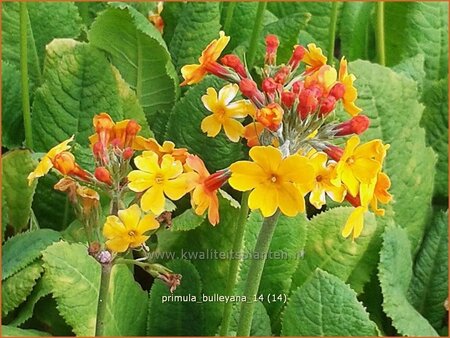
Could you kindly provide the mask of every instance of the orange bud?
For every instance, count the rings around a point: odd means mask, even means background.
[[[329,157],[335,161],[339,161],[341,158],[343,154],[344,150],[341,148],[337,146],[332,145],[328,145],[328,146],[324,151]]]
[[[263,108],[257,110],[256,114],[256,118],[258,122],[259,122],[272,131],[276,131],[279,127],[282,121],[283,116],[284,112],[280,105],[276,103],[271,103]]]
[[[109,185],[112,185],[112,182],[110,174],[108,170],[104,167],[97,167],[95,170],[94,175],[97,180],[101,182],[105,183]]]
[[[101,113],[99,114],[94,116],[93,120],[93,124],[96,131],[96,133],[100,133],[102,131],[110,131],[114,127],[114,123],[111,117],[106,113]]]
[[[133,156],[134,152],[132,148],[128,147],[126,148],[125,148],[122,155],[124,160],[128,160],[129,159]]]
[[[65,151],[61,153],[56,155],[53,160],[53,164],[54,168],[58,170],[61,174],[66,175],[68,175],[72,173],[75,168],[75,159],[74,155],[69,152]]]

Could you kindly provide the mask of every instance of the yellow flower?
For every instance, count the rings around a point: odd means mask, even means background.
[[[361,184],[361,205],[366,206],[366,207],[370,205],[371,208],[376,215],[383,216],[385,213],[384,209],[378,209],[378,202],[385,204],[389,203],[392,199],[392,195],[388,191],[391,185],[389,177],[384,173],[380,172],[375,179],[368,184]]]
[[[159,224],[155,219],[154,214],[147,214],[142,217],[141,210],[135,203],[127,209],[118,211],[118,217],[113,215],[107,217],[106,221],[103,228],[103,234],[107,240],[106,245],[109,250],[116,252],[124,252],[130,248],[135,248],[141,246],[150,237],[144,234],[145,232],[159,228]]]
[[[345,90],[344,94],[342,98],[344,108],[350,115],[354,116],[358,114],[363,110],[356,106],[355,102],[357,98],[357,90],[353,84],[356,78],[353,74],[348,74],[347,61],[343,56],[340,63],[339,72],[339,81],[345,86]]]
[[[174,159],[179,161],[184,164],[189,151],[185,148],[175,148],[175,144],[170,141],[166,141],[161,145],[153,138],[145,138],[141,136],[137,136],[133,144],[133,149],[138,150],[149,150],[155,152],[159,156],[159,160],[162,161],[163,156],[167,154],[171,155]]]
[[[128,186],[132,191],[139,192],[146,191],[141,198],[141,209],[146,212],[150,210],[157,215],[164,211],[165,201],[165,195],[173,200],[178,200],[192,188],[192,180],[195,176],[195,173],[183,173],[183,167],[180,161],[176,161],[171,155],[164,155],[160,165],[157,154],[151,151],[145,151],[140,155],[135,158],[134,163],[139,170],[133,170],[128,175]]]
[[[53,161],[56,156],[61,153],[72,148],[68,144],[75,138],[73,136],[67,140],[66,140],[54,147],[46,154],[44,156],[39,163],[35,170],[29,174],[27,178],[28,180],[28,184],[31,185],[35,178],[41,177],[48,173],[53,166]]]
[[[202,131],[207,133],[208,136],[215,137],[223,127],[225,133],[230,140],[234,142],[237,142],[244,132],[244,128],[240,122],[234,119],[239,118],[243,118],[247,116],[251,110],[253,106],[248,100],[241,100],[231,103],[240,88],[237,84],[228,84],[221,89],[218,95],[214,88],[208,88],[206,95],[202,96],[202,101],[204,105],[212,114],[204,118],[201,124]]]
[[[317,47],[314,43],[311,43],[307,45],[308,49],[306,50],[304,55],[302,61],[306,63],[307,65],[306,67],[308,71],[314,71],[326,64],[328,58],[324,56],[322,52],[322,49]]]
[[[381,169],[381,161],[384,157],[387,148],[382,144],[381,140],[374,140],[364,144],[360,145],[360,141],[359,137],[355,135],[348,140],[343,154],[336,166],[337,176],[330,181],[335,185],[339,187],[341,182],[344,183],[349,193],[354,197],[358,194],[360,187],[360,183],[369,183],[376,178],[378,173]]]
[[[309,199],[312,205],[319,209],[326,203],[325,195],[327,195],[333,200],[340,203],[342,202],[345,196],[346,191],[344,186],[337,187],[331,183],[331,179],[335,177],[335,164],[329,164],[327,167],[326,164],[328,158],[326,154],[321,152],[318,152],[313,155],[310,160],[310,163],[314,169],[315,179],[314,186],[310,194]]]
[[[363,206],[358,206],[360,207],[355,208],[351,214],[350,215],[342,231],[342,236],[346,238],[351,234],[352,234],[352,238],[353,240],[359,237],[363,229],[364,221],[364,215],[367,210],[367,208]]]
[[[214,39],[204,50],[201,55],[199,59],[199,64],[186,65],[182,67],[181,71],[184,81],[179,85],[188,85],[195,84],[199,82],[205,77],[208,72],[207,67],[212,63],[216,62],[223,50],[224,50],[230,39],[230,37],[225,35],[223,31],[220,31],[220,35],[219,39]]]
[[[283,159],[281,151],[271,146],[255,146],[250,149],[249,155],[254,162],[248,161],[240,161],[233,163],[230,167],[232,174],[229,180],[230,185],[235,189],[241,191],[253,190],[249,196],[249,207],[252,209],[260,209],[265,218],[274,214],[278,207],[286,216],[295,216],[297,213],[305,210],[304,194],[313,188],[314,175],[312,166],[308,162],[307,158],[299,155],[291,155]]]
[[[337,78],[337,73],[335,68],[328,65],[322,65],[317,71],[310,75],[305,78],[305,88],[309,88],[315,85],[319,86],[323,90],[324,94],[328,93],[336,82]]]

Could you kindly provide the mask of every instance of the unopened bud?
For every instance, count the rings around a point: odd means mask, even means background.
[[[276,58],[277,49],[279,45],[279,41],[277,37],[277,36],[270,34],[271,35],[267,35],[265,40],[266,46],[266,50],[265,63],[271,65],[275,64]]]
[[[323,98],[320,103],[319,116],[320,117],[326,117],[330,112],[334,110],[336,104],[336,100],[333,96],[330,96]]]
[[[324,152],[332,159],[337,162],[340,160],[343,154],[344,150],[341,148],[337,146],[332,145],[328,145],[327,148],[324,149]]]
[[[289,109],[290,108],[292,107],[294,103],[297,96],[295,93],[287,91],[286,91],[281,94],[281,101],[284,106]]]
[[[126,130],[126,134],[132,136],[134,136],[141,130],[141,126],[135,121],[134,120],[130,120],[127,125]]]
[[[129,159],[133,156],[134,152],[132,148],[130,147],[126,147],[128,148],[125,148],[122,155],[124,160],[128,160]]]
[[[332,88],[330,91],[329,95],[334,97],[337,100],[341,99],[344,96],[345,92],[345,86],[341,83],[336,83]]]
[[[106,250],[103,250],[99,252],[96,257],[98,261],[102,264],[106,264],[110,263],[112,259],[112,255],[110,252]]]
[[[299,104],[297,108],[297,110],[301,119],[306,119],[306,118],[310,113],[315,112],[318,106],[318,100],[316,94],[313,90],[309,89],[305,89],[300,93],[299,98]]]
[[[304,82],[302,81],[297,81],[295,82],[294,82],[292,86],[292,90],[295,94],[299,94],[304,88]]]
[[[274,94],[277,89],[279,85],[273,80],[275,79],[268,77],[270,78],[265,78],[262,83],[262,88],[265,93],[270,94]]]
[[[357,115],[351,119],[338,125],[336,128],[337,131],[336,136],[344,136],[354,134],[360,134],[367,130],[370,124],[370,121],[368,117],[364,115]]]
[[[245,68],[238,56],[237,56],[233,54],[224,55],[221,59],[222,64],[231,68],[242,78],[246,78],[247,76]]]
[[[281,85],[285,83],[291,71],[287,66],[283,67],[275,74],[274,79],[275,82],[281,84]]]
[[[256,83],[252,80],[247,78],[243,78],[239,83],[239,86],[241,93],[252,101],[258,107],[262,107],[265,103],[265,99],[263,93],[258,89]]]
[[[109,185],[112,185],[112,181],[111,176],[108,170],[104,167],[99,167],[95,169],[94,175],[97,180],[101,182],[105,183]]]
[[[299,45],[295,46],[293,53],[290,60],[288,64],[290,65],[292,70],[295,70],[298,66],[300,62],[303,58],[305,53],[305,48],[302,46]]]

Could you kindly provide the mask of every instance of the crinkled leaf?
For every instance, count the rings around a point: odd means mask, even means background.
[[[369,280],[371,273],[375,268],[378,260],[379,241],[380,229],[377,228],[377,223],[373,214],[367,212],[364,219],[364,228],[360,237],[354,241],[344,238],[341,234],[343,228],[349,216],[354,209],[347,207],[338,207],[319,214],[310,220],[308,227],[308,238],[304,250],[304,258],[300,260],[297,269],[293,275],[292,290],[302,285],[309,280],[314,277],[314,272],[318,268],[333,274],[349,284],[360,293],[365,282]],[[358,278],[352,278],[357,274]]]
[[[147,329],[147,335],[156,336],[198,336],[204,334],[201,329],[205,324],[202,313],[202,304],[195,301],[201,301],[202,286],[200,276],[195,267],[190,262],[183,260],[175,260],[166,265],[175,273],[182,275],[181,284],[173,293],[173,297],[180,297],[181,300],[169,299],[172,295],[169,290],[169,287],[159,280],[155,281],[150,292],[148,316]],[[192,301],[191,298],[195,296],[196,300]]]
[[[379,273],[379,279],[383,294],[383,307],[385,312],[392,320],[392,324],[400,334],[414,336],[436,336],[438,335],[430,324],[412,305],[407,298],[408,287],[410,283],[412,275],[412,264],[411,247],[406,230],[396,226],[387,227],[383,236],[383,246],[380,254]]]
[[[369,318],[369,316],[362,304],[357,300],[355,292],[339,278],[317,268],[314,273],[312,278],[301,287],[294,292],[291,296],[283,316],[283,328],[282,335],[287,336],[374,336],[378,335],[378,331],[377,327]]]
[[[426,75],[424,67],[425,58],[423,54],[419,54],[415,56],[404,60],[400,63],[392,67],[391,68],[397,72],[410,78],[416,81],[418,86],[419,92],[422,92],[423,89],[422,86]]]
[[[194,229],[201,225],[204,221],[206,216],[206,213],[202,216],[197,215],[192,209],[187,209],[186,211],[172,219],[172,223],[171,228],[172,231],[186,231]]]
[[[41,261],[36,261],[3,281],[2,286],[2,317],[6,316],[10,311],[18,307],[21,303],[25,301],[27,297],[31,292],[37,280],[40,276],[43,270]]]
[[[60,240],[60,234],[57,232],[50,229],[40,229],[29,232],[21,233],[11,238],[3,244],[2,251],[2,280],[4,280],[15,274],[37,259],[41,256],[41,252],[54,242]]]
[[[75,334],[85,336],[93,336],[95,333],[96,317],[97,310],[96,306],[99,294],[100,276],[100,272],[101,268],[99,263],[87,253],[87,247],[81,244],[71,244],[61,241],[47,248],[43,253],[43,257],[45,270],[52,288],[52,293],[58,304],[58,309],[68,324],[72,327]]]
[[[151,128],[155,115],[172,108],[178,94],[178,86],[177,77],[166,45],[159,32],[142,14],[125,4],[115,4],[115,8],[110,8],[103,12],[97,17],[88,34],[88,38],[93,45],[107,52],[113,65],[117,68],[124,79],[136,93],[137,98],[141,104]]]
[[[187,2],[165,2],[161,15],[164,22],[164,26],[163,37],[167,45],[169,45],[173,37],[174,32],[178,23],[178,19],[180,15],[184,12],[184,8]]]
[[[23,329],[12,326],[6,325],[2,325],[1,328],[2,336],[7,337],[11,337],[42,336],[49,336],[51,335],[46,332],[30,329]]]
[[[32,159],[30,151],[26,149],[16,149],[9,152],[2,156],[3,191],[5,194],[8,209],[9,223],[17,232],[26,228],[29,220],[32,202],[36,186],[36,181],[30,187],[28,184],[27,175],[34,170],[37,164],[35,160]]]
[[[448,297],[448,212],[438,212],[434,218],[426,234],[420,250],[417,255],[414,266],[412,279],[408,292],[409,300],[413,305],[430,323],[436,330],[441,328],[445,318],[446,310],[444,306],[444,302]]]

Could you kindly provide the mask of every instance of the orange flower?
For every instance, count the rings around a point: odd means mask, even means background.
[[[279,104],[275,103],[270,103],[270,104],[256,111],[256,117],[257,121],[272,131],[276,131],[279,127],[282,121],[283,115],[283,110]]]
[[[188,150],[185,148],[175,148],[175,144],[170,141],[164,141],[162,146],[153,138],[145,138],[138,136],[134,141],[133,145],[133,149],[138,150],[149,150],[155,152],[159,158],[159,162],[161,162],[164,155],[169,154],[176,160],[177,160],[184,164],[188,155]]]
[[[52,159],[53,167],[61,173],[61,174],[71,176],[76,176],[84,180],[87,180],[89,176],[87,172],[82,169],[75,161],[74,155],[69,152],[63,151],[55,156],[53,160]]]
[[[311,72],[316,70],[327,63],[327,58],[323,55],[322,50],[322,49],[317,47],[314,43],[311,43],[307,45],[308,49],[306,50],[302,60],[304,62],[307,64],[306,68],[308,72]]]
[[[339,81],[345,86],[345,90],[344,94],[342,98],[344,108],[350,115],[354,116],[363,110],[356,106],[355,102],[357,98],[357,90],[353,84],[356,78],[353,74],[348,74],[347,61],[344,57],[342,57],[339,70]]]
[[[163,3],[161,0],[157,5],[156,11],[150,12],[148,16],[149,21],[153,24],[158,31],[162,34],[164,29],[164,22],[162,16],[161,18],[161,13],[163,9]]]
[[[225,36],[225,33],[221,30],[219,39],[214,39],[204,50],[201,55],[199,59],[200,64],[196,64],[186,65],[182,67],[181,72],[184,80],[179,86],[195,84],[201,81],[205,77],[208,72],[208,67],[215,63],[224,49],[230,40],[230,36]]]
[[[260,145],[259,138],[265,128],[263,124],[255,121],[256,122],[251,122],[251,123],[244,127],[244,132],[243,136],[247,141],[248,148],[249,147],[251,147]]]

